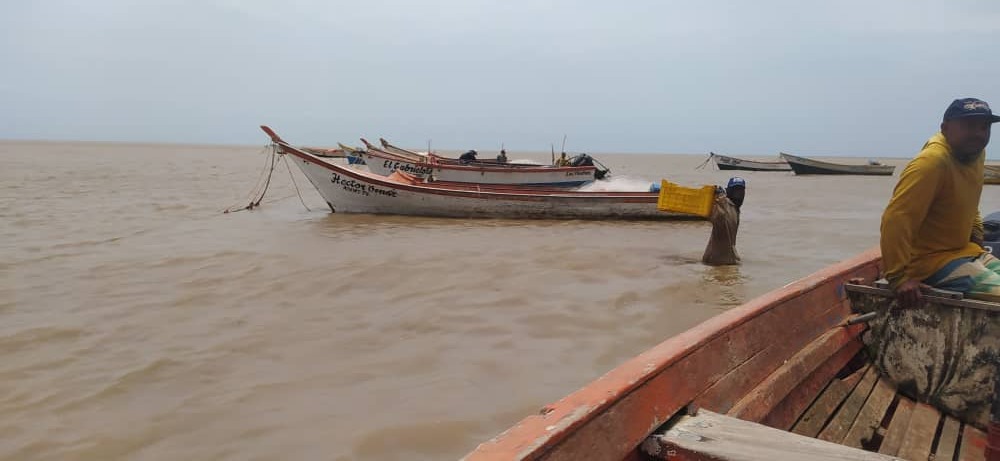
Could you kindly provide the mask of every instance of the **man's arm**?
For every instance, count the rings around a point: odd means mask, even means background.
[[[906,166],[894,190],[893,195],[882,216],[880,245],[887,278],[894,289],[907,281],[907,269],[910,262],[914,238],[936,195],[940,178],[940,167],[933,158],[917,157]]]

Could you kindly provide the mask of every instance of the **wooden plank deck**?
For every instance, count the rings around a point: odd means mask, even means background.
[[[696,416],[684,416],[662,435],[650,437],[644,444],[645,451],[660,459],[690,459],[724,461],[761,461],[840,460],[898,461],[898,458],[879,454],[795,434],[786,431],[701,409]]]
[[[985,461],[985,456],[984,452],[986,443],[986,436],[982,431],[970,426],[965,426],[962,432],[961,444],[958,461]]]
[[[872,439],[892,401],[896,395],[895,388],[880,378],[850,428],[842,443],[848,446],[859,448],[871,447],[876,445]]]
[[[960,428],[960,422],[954,418],[947,415],[944,422],[935,453],[935,460],[949,461],[953,459],[957,446]]]
[[[933,407],[922,403],[914,405],[912,416],[909,423],[909,427],[897,456],[905,459],[918,460],[925,460],[929,458],[935,435],[941,416],[940,412]]]
[[[829,418],[853,390],[868,370],[867,366],[842,379],[833,379],[827,387],[792,428],[792,432],[810,437],[816,437],[826,424]]]
[[[791,429],[791,433],[816,438],[849,447],[873,451],[902,460],[975,461],[984,460],[985,434],[974,427],[964,425],[953,417],[942,414],[932,406],[914,401],[896,393],[894,388],[886,381],[881,380],[873,366],[867,366],[842,379],[834,378]],[[832,417],[827,417],[835,409]]]
[[[891,421],[886,435],[879,448],[879,453],[890,455],[896,455],[899,451],[908,430],[912,413],[913,412],[914,402],[906,398],[900,398]]]
[[[874,367],[870,367],[863,377],[861,381],[854,389],[827,425],[820,433],[818,438],[822,440],[839,443],[843,440],[863,406],[878,379],[877,372]]]

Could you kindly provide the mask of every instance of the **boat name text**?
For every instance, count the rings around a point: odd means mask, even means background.
[[[398,192],[393,189],[388,189],[376,187],[375,185],[362,183],[353,179],[346,179],[342,177],[337,173],[332,173],[331,182],[332,184],[339,185],[346,191],[365,196],[380,195],[391,197],[396,197]]]
[[[415,175],[424,176],[433,173],[433,169],[429,167],[418,166],[408,163],[397,161],[385,160],[382,166],[390,171],[394,170],[398,170]]]

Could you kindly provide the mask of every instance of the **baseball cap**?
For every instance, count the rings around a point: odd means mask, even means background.
[[[729,179],[726,188],[730,188],[738,186],[741,187],[746,187],[746,182],[743,178],[739,177],[733,177]]]
[[[971,117],[988,117],[991,123],[1000,122],[1000,116],[994,115],[986,102],[975,98],[963,98],[954,100],[949,106],[943,116],[943,121],[954,120],[952,119]]]

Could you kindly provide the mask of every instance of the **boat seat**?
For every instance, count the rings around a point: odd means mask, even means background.
[[[681,417],[663,433],[650,436],[642,445],[643,451],[658,459],[685,459],[709,459],[723,461],[797,461],[804,459],[817,460],[859,460],[888,461],[901,459],[896,457],[862,450],[793,433],[701,409],[694,415],[686,415]]]

